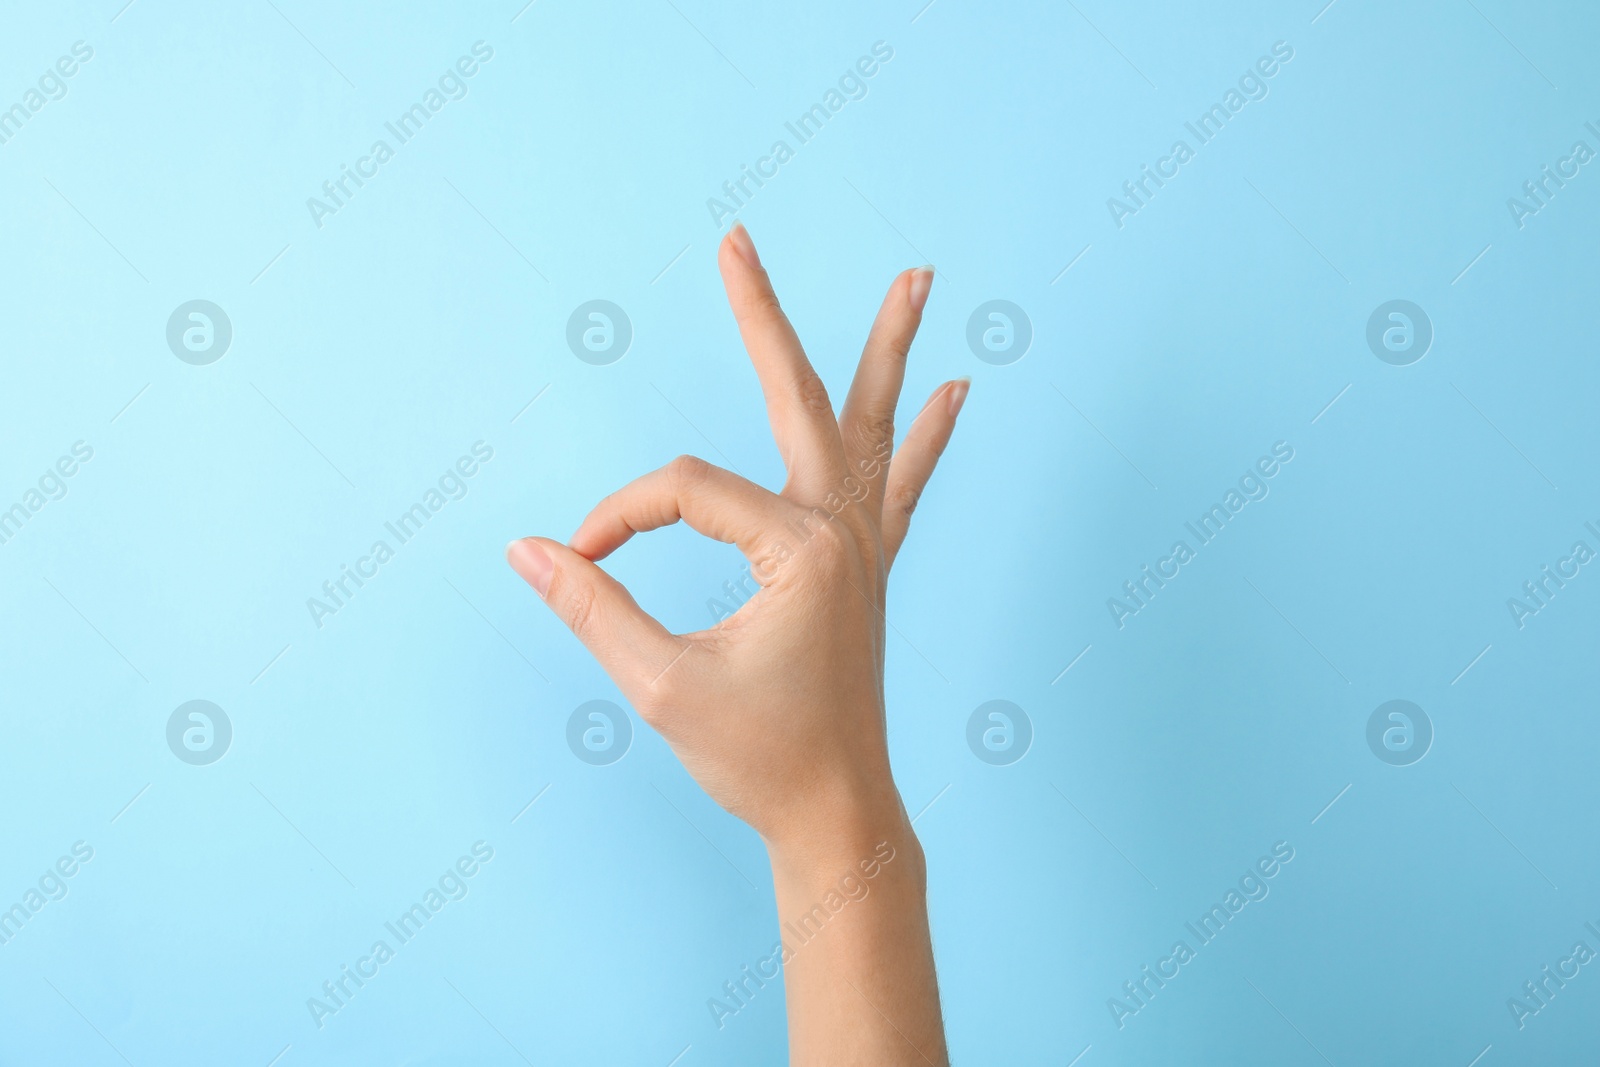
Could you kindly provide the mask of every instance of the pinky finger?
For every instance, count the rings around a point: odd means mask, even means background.
[[[936,390],[914,421],[892,459],[885,494],[882,529],[886,569],[891,566],[906,536],[912,514],[935,468],[953,433],[957,417],[969,391],[970,379],[963,378],[946,383]]]

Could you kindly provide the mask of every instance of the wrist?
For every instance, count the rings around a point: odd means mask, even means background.
[[[825,885],[847,874],[861,875],[868,869],[891,867],[902,875],[913,874],[917,885],[925,883],[925,856],[897,792],[891,784],[886,790],[844,798],[840,803],[817,806],[802,814],[782,834],[765,840],[776,880],[796,885]]]

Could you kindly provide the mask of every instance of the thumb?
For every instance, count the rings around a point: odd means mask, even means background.
[[[506,551],[508,563],[538,593],[625,693],[637,688],[639,681],[648,681],[682,652],[682,642],[639,606],[625,587],[594,563],[567,547],[549,539],[529,537],[510,542]]]

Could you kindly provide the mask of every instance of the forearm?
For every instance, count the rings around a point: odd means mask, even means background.
[[[784,953],[791,1064],[795,1067],[818,1065],[943,1065],[947,1063],[927,911],[925,862],[922,849],[898,801],[881,816],[852,815],[818,821],[818,831],[803,841],[769,846]]]
[[[838,416],[781,307],[748,233],[736,223],[716,254],[731,308],[760,383],[788,480],[778,494],[687,455],[605,497],[566,544],[547,538],[523,538],[508,546],[509,562],[595,655],[638,714],[667,740],[686,768],[719,804],[757,830],[769,846],[780,917],[792,1063],[805,1067],[861,1064],[945,1067],[946,1056],[928,919],[924,857],[889,773],[884,706],[885,585],[913,511],[954,429],[969,381],[948,381],[934,391],[895,449],[892,435],[907,359],[936,272],[930,265],[903,272],[893,281],[868,335],[854,381]],[[740,547],[760,588],[735,614],[706,631],[674,635],[597,565],[635,535],[681,520],[711,539]],[[772,975],[763,962],[746,980],[760,985]]]

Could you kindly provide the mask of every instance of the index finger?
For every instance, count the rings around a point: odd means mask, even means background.
[[[764,532],[776,522],[774,506],[779,498],[764,489],[736,475],[691,456],[681,456],[668,465],[639,478],[606,497],[589,514],[569,541],[570,547],[593,562],[605,558],[634,535],[671,525],[681,520],[701,534],[722,542],[734,544],[753,561],[764,542]]]

